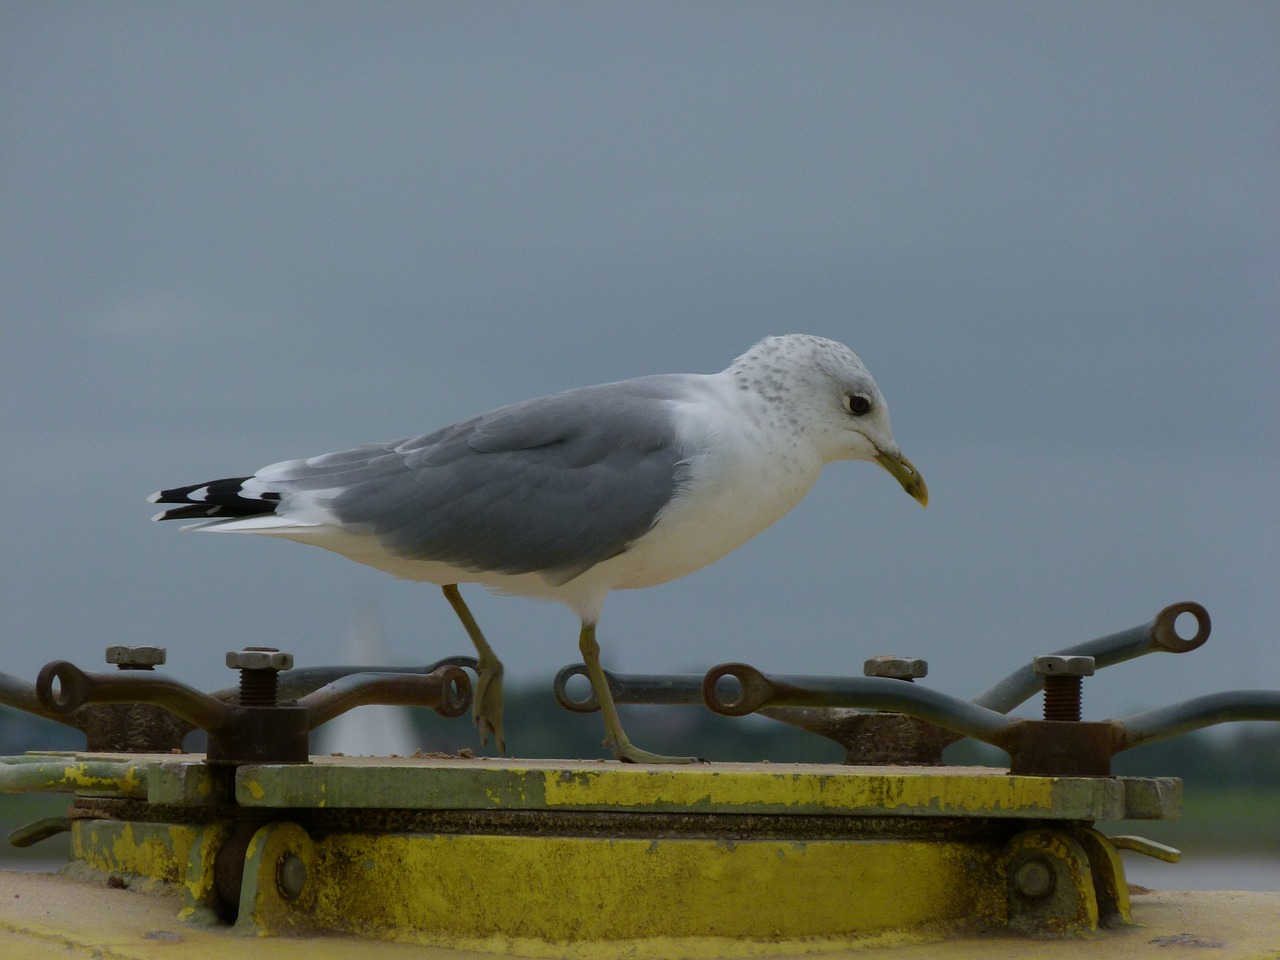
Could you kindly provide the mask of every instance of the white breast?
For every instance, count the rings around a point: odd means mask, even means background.
[[[815,482],[824,464],[805,437],[793,429],[754,393],[737,390],[728,378],[708,378],[707,389],[719,405],[736,407],[739,416],[717,416],[706,402],[677,408],[677,429],[685,443],[702,452],[689,460],[689,480],[659,517],[653,529],[623,555],[600,566],[612,568],[610,588],[630,589],[657,585],[686,575],[715,562],[773,524],[800,502]]]

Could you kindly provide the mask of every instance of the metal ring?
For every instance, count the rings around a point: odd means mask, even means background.
[[[1157,615],[1152,628],[1152,638],[1156,646],[1168,652],[1183,653],[1196,649],[1205,643],[1210,635],[1211,623],[1207,610],[1200,604],[1188,601],[1168,605]],[[1184,614],[1190,614],[1196,619],[1197,625],[1196,633],[1189,639],[1182,638],[1177,631],[1175,621]]]
[[[68,661],[54,661],[47,664],[40,670],[36,682],[36,697],[41,706],[54,713],[69,714],[83,704],[87,693],[84,673],[78,668]]]
[[[564,709],[578,713],[591,713],[600,711],[600,706],[595,693],[594,686],[590,688],[587,696],[581,699],[575,699],[568,691],[567,684],[573,677],[580,676],[589,678],[585,664],[579,663],[565,666],[558,671],[553,682],[553,690],[556,700]]]
[[[724,663],[711,668],[705,675],[702,686],[703,698],[709,708],[715,712],[728,716],[744,716],[753,712],[759,705],[759,701],[750,696],[749,679],[760,677],[759,672],[749,665],[740,663]],[[723,699],[717,688],[719,681],[729,676],[738,683],[738,693],[731,699]]]
[[[449,718],[461,716],[471,707],[472,687],[469,675],[458,666],[448,665],[439,669],[443,683],[439,707],[435,709],[439,715]]]

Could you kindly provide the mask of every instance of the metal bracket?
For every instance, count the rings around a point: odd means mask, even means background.
[[[226,764],[262,762],[308,762],[308,731],[359,705],[382,704],[427,706],[446,717],[459,717],[471,707],[471,681],[462,668],[448,663],[427,674],[376,672],[343,675],[293,701],[277,703],[273,692],[262,704],[229,703],[173,679],[150,673],[86,673],[68,661],[53,661],[42,668],[35,684],[35,696],[41,708],[54,716],[67,716],[89,704],[145,704],[165,710],[191,725],[209,733],[208,762]]]

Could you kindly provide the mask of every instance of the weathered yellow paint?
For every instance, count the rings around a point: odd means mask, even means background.
[[[146,764],[140,761],[107,759],[77,759],[71,762],[62,757],[40,755],[32,758],[4,758],[0,765],[0,792],[59,792],[98,796],[127,797],[141,797],[147,794]]]
[[[333,834],[312,841],[295,825],[275,824],[259,833],[267,845],[247,858],[256,865],[253,905],[242,899],[241,911],[250,910],[258,932],[296,931],[303,925],[378,937],[501,951],[518,942],[521,951],[546,956],[569,956],[569,943],[628,943],[628,956],[690,955],[690,944],[703,943],[709,956],[757,951],[761,944],[804,939],[813,942],[853,937],[935,937],[958,929],[1003,924],[1004,894],[974,881],[977,875],[995,876],[1001,851],[978,844],[904,841],[720,841],[708,839],[606,839],[472,835]],[[271,879],[280,854],[287,849],[304,858],[309,867],[307,890],[295,901],[282,901]]]
[[[215,898],[215,863],[217,853],[231,832],[230,825],[224,822],[218,822],[201,827],[188,851],[186,872],[182,881],[183,905],[178,918],[187,921],[200,918],[207,919],[212,918]]]
[[[1051,778],[996,776],[949,775],[931,771],[923,773],[868,774],[852,771],[835,774],[783,773],[669,769],[635,770],[623,768],[544,771],[544,801],[547,807],[617,806],[640,809],[660,803],[695,812],[711,808],[758,807],[811,810],[822,809],[831,812],[873,809],[890,813],[903,809],[972,814],[1016,808],[1029,814],[1053,808],[1056,782]]]
[[[72,861],[101,874],[131,878],[131,886],[140,881],[143,886],[161,885],[181,893],[184,899],[178,919],[211,918],[214,901],[214,866],[216,855],[231,830],[227,822],[199,825],[125,822],[102,820],[74,820],[71,831]]]
[[[1179,863],[1182,857],[1181,851],[1177,848],[1141,837],[1130,835],[1113,835],[1106,838],[1114,848],[1129,850],[1169,863]]]
[[[267,825],[256,832],[246,850],[244,875],[236,927],[242,932],[261,935],[300,934],[318,930],[314,909],[317,890],[322,888],[326,881],[316,876],[315,855],[312,842],[305,830],[293,823],[281,822]],[[277,878],[281,863],[286,856],[298,857],[306,867],[308,880],[297,899],[286,899],[278,887]]]
[[[183,894],[182,919],[208,919],[214,915],[214,859],[233,826],[224,808],[202,799],[216,794],[279,819],[260,829],[248,844],[238,923],[243,933],[288,934],[322,931],[550,957],[595,957],[607,950],[638,957],[707,956],[836,948],[855,939],[932,938],[979,926],[1079,934],[1130,914],[1121,864],[1110,841],[1087,828],[1091,820],[1119,819],[1137,802],[1150,815],[1168,815],[1177,781],[1012,776],[1000,769],[715,764],[682,768],[557,761],[316,758],[315,764],[207,768],[194,759],[157,756],[140,761],[136,779],[115,759],[99,765],[117,774],[109,790],[145,790],[152,805],[181,809],[175,820],[205,817],[202,825],[78,820],[73,826],[73,855],[95,871],[162,883]],[[408,811],[533,811],[556,816],[472,817],[474,824],[493,823],[494,834],[360,833],[349,825],[374,823],[379,808]],[[574,836],[574,811],[682,815],[671,818],[637,817],[613,836]],[[1010,881],[1032,854],[1051,864],[1058,882],[1052,897],[1035,897]],[[724,815],[783,816],[751,839],[697,833],[698,814],[714,814],[707,829],[756,820]],[[893,839],[876,839],[857,829],[826,832],[822,818],[895,818],[886,827]],[[349,818],[323,818],[326,831],[313,837],[287,818],[323,807],[369,811]],[[79,789],[102,789],[91,773],[63,759],[46,776]],[[939,817],[1007,822],[979,836],[965,829],[949,840]],[[280,889],[279,871],[287,859],[293,883],[299,871],[305,865],[306,884],[296,897]],[[441,823],[440,818],[395,815],[387,823]]]
[[[1122,861],[1117,848],[1107,836],[1089,827],[1082,826],[1073,831],[1074,837],[1084,849],[1088,858],[1094,891],[1098,901],[1099,922],[1105,925],[1127,924],[1132,922],[1130,899]]]
[[[90,792],[106,788],[124,795],[133,795],[145,789],[145,779],[139,775],[138,769],[133,764],[117,764],[108,776],[101,771],[102,764],[93,765],[100,769],[93,769],[89,763],[81,762],[64,766],[62,779],[64,783],[79,791]]]
[[[244,805],[279,810],[318,808],[481,810],[589,810],[618,812],[725,813],[908,816],[965,816],[1102,821],[1172,816],[1181,789],[1177,781],[1156,779],[1012,776],[1003,770],[959,767],[918,768],[727,764],[677,768],[557,761],[343,758],[316,757],[310,765],[246,766],[237,772],[236,800]]]
[[[1035,936],[1077,936],[1098,930],[1100,914],[1098,899],[1088,853],[1071,831],[1031,828],[1015,836],[1007,846],[1003,873],[1008,879],[1008,925],[1015,930]],[[1055,880],[1047,896],[1033,898],[1020,895],[1014,880],[1019,864],[1025,858],[1033,858],[1052,869]]]
[[[127,874],[167,884],[181,884],[186,880],[188,859],[192,848],[199,840],[200,827],[158,823],[139,823],[97,820],[74,820],[71,833],[72,856],[106,874]]]

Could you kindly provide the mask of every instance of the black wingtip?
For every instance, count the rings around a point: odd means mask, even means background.
[[[150,503],[178,504],[155,515],[152,519],[158,521],[177,519],[220,519],[271,514],[280,498],[278,493],[267,492],[258,497],[242,496],[243,484],[252,477],[233,477],[158,491],[147,498]]]

